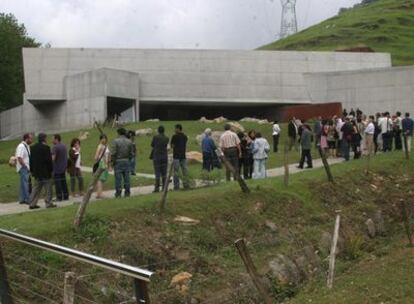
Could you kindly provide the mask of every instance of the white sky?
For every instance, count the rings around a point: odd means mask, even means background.
[[[280,0],[0,0],[0,12],[12,13],[26,26],[28,33],[42,43],[51,43],[53,47],[98,47],[131,48],[191,48],[214,49],[252,49],[276,40],[280,28],[281,8]],[[351,6],[361,0],[297,0],[296,6],[299,29],[305,28],[337,14],[339,8]]]

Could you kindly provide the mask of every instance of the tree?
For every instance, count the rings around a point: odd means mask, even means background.
[[[23,94],[25,90],[24,85],[22,50],[23,47],[39,47],[40,43],[36,42],[35,39],[28,36],[24,25],[18,23],[17,19],[11,14],[0,13],[0,111],[2,111],[22,104]]]

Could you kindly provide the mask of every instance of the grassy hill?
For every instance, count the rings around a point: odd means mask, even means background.
[[[173,192],[169,195],[168,210],[161,217],[158,206],[159,194],[119,200],[108,200],[90,204],[85,222],[77,233],[71,226],[77,206],[17,215],[0,217],[0,227],[12,230],[130,264],[137,265],[157,271],[150,287],[153,303],[259,303],[256,291],[252,286],[241,261],[233,245],[233,241],[241,237],[247,240],[248,248],[260,274],[268,278],[269,286],[276,303],[288,297],[295,303],[410,303],[414,295],[410,277],[414,269],[412,248],[407,248],[403,229],[396,206],[400,199],[409,200],[413,193],[414,163],[405,161],[401,151],[376,156],[371,162],[371,173],[365,173],[365,159],[334,165],[332,171],[336,179],[336,184],[327,183],[323,168],[292,176],[289,188],[284,187],[282,178],[248,182],[252,192],[244,195],[234,182],[186,192]],[[130,280],[56,256],[7,241],[2,243],[10,280],[20,283],[13,287],[13,293],[28,303],[44,303],[44,299],[21,288],[22,286],[57,302],[61,301],[64,271],[74,271],[88,287],[98,303],[130,303],[132,292]],[[269,261],[281,254],[292,258],[301,256],[305,246],[313,246],[320,261],[314,269],[304,270],[298,285],[280,282],[269,270]],[[320,240],[323,232],[332,232],[335,212],[342,209],[342,226],[341,230],[342,248],[337,260],[335,289],[331,292],[325,288],[327,263],[327,252]],[[384,212],[385,233],[372,239],[366,235],[365,221],[380,209]],[[184,271],[191,273],[193,277],[186,295],[180,294],[170,283],[172,276]],[[201,221],[195,225],[186,225],[175,221],[176,216],[186,216]]]
[[[306,29],[294,35],[259,48],[265,50],[288,50],[331,51],[356,47],[361,46],[366,46],[371,48],[377,52],[391,52],[394,65],[410,65],[414,64],[414,0],[379,0],[366,5],[358,5],[351,9],[346,10],[331,18],[319,24]]]

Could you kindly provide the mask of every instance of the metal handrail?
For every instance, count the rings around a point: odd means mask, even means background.
[[[153,272],[147,270],[113,261],[76,250],[65,247],[40,240],[3,229],[0,229],[0,236],[10,239],[35,247],[66,256],[70,258],[103,268],[126,275],[133,278],[147,282],[149,282]]]

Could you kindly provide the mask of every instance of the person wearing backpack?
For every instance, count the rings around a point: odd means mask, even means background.
[[[23,139],[21,143],[17,146],[15,154],[15,162],[16,170],[20,177],[19,198],[19,204],[30,204],[30,191],[29,187],[30,169],[30,146],[33,141],[33,135],[29,133],[23,134]]]

